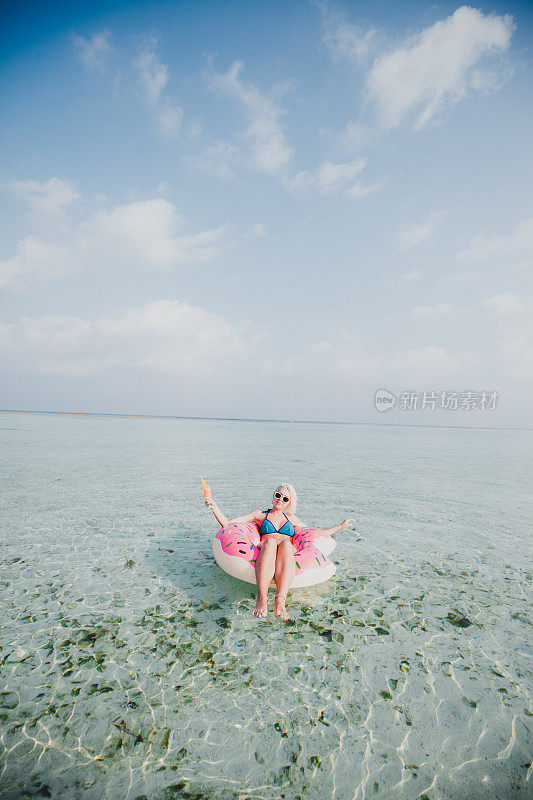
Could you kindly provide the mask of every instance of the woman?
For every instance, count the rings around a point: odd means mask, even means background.
[[[261,550],[256,563],[257,603],[253,613],[256,617],[264,617],[267,613],[267,596],[270,583],[273,577],[277,590],[274,603],[276,615],[286,620],[289,618],[285,606],[286,596],[295,574],[294,554],[296,550],[292,543],[295,527],[309,527],[295,516],[297,497],[294,487],[287,483],[281,483],[273,493],[272,508],[265,511],[255,510],[247,514],[230,520],[223,514],[214,500],[208,498],[205,503],[213,512],[219,523],[224,527],[231,523],[254,523],[260,528],[261,538],[260,546]],[[341,523],[324,530],[331,534],[347,526],[354,519],[347,519]]]

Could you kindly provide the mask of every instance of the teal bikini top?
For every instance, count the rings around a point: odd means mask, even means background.
[[[287,520],[279,530],[275,528],[272,522],[268,518],[269,508],[266,512],[266,516],[261,525],[260,531],[261,535],[276,533],[280,533],[292,537],[295,533],[294,525],[290,521],[285,513],[283,512]]]

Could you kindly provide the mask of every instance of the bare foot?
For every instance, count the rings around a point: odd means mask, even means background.
[[[267,615],[267,598],[263,599],[258,599],[256,606],[253,612],[254,615],[258,617],[263,617]]]
[[[285,597],[282,595],[276,595],[274,603],[274,607],[275,615],[280,617],[285,620],[289,620],[289,616],[286,610],[285,605]]]

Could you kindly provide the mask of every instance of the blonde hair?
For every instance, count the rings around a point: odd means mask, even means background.
[[[290,497],[290,502],[288,508],[295,515],[298,501],[297,495],[295,489],[291,484],[284,482],[277,486],[275,490],[281,492]]]

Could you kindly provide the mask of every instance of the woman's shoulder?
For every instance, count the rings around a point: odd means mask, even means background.
[[[237,518],[240,522],[245,522],[260,525],[266,516],[264,512],[259,509],[256,509],[241,517]]]
[[[300,527],[304,525],[303,524],[296,516],[296,515],[290,512],[287,512],[287,516],[289,520],[295,527],[298,526]]]

